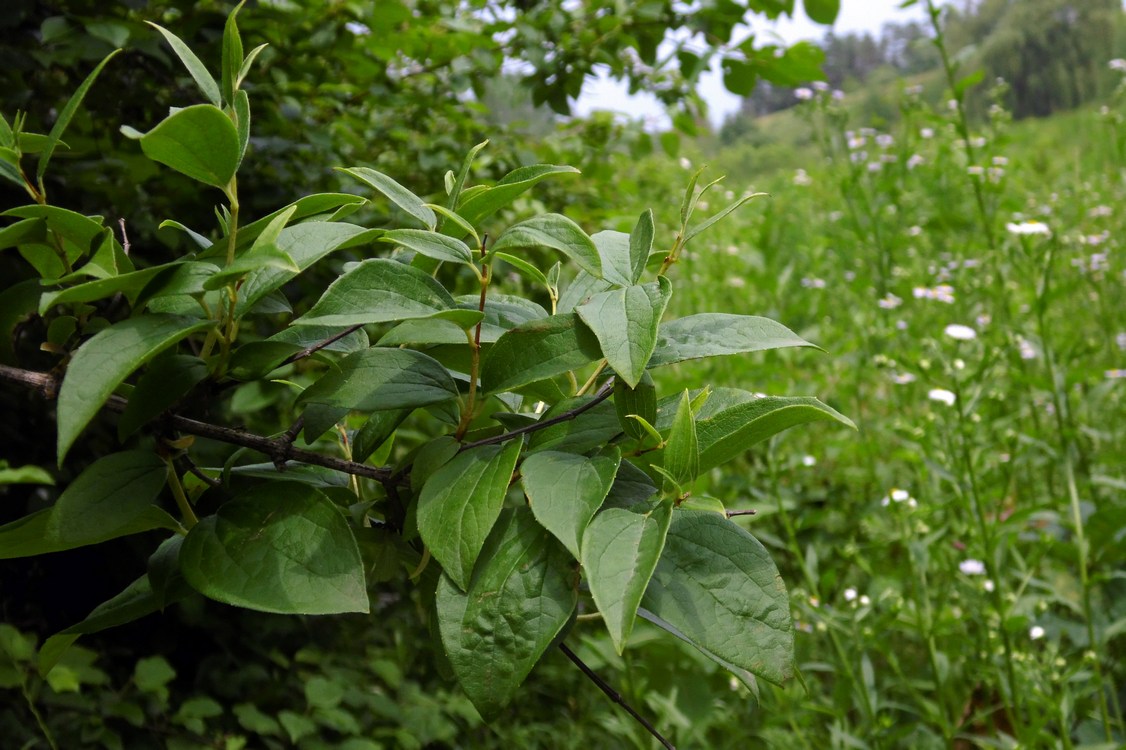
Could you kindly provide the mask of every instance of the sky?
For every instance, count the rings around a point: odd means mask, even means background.
[[[632,118],[642,117],[654,127],[667,127],[668,119],[661,106],[653,97],[645,95],[628,96],[626,84],[600,78],[588,81],[574,108],[576,114],[584,115],[594,110],[609,110],[623,113]],[[833,29],[836,33],[863,32],[877,33],[884,23],[923,19],[921,4],[906,10],[898,9],[903,0],[842,0],[841,10]],[[780,41],[788,45],[803,40],[820,40],[828,29],[809,20],[801,9],[795,9],[795,17],[782,19],[776,22],[756,21],[751,28],[761,42]],[[700,85],[700,90],[709,107],[709,119],[717,126],[730,114],[738,110],[740,99],[724,89],[721,76],[714,70],[704,75]]]

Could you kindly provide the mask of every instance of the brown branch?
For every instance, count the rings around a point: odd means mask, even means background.
[[[676,750],[675,746],[661,734],[654,726],[627,703],[620,694],[586,664],[564,643],[560,642],[559,647],[563,652],[583,673],[590,680],[615,703],[621,707],[635,720],[639,723],[668,750]]]
[[[284,360],[278,367],[286,365],[308,357],[342,339],[362,327],[362,325],[358,324],[349,327],[337,334],[324,340],[310,346],[292,355]]]
[[[736,509],[724,511],[727,518],[746,516],[752,516],[757,514],[757,510],[753,509]]]
[[[278,456],[283,456],[288,460],[319,466],[354,475],[367,477],[383,482],[390,478],[390,472],[386,469],[325,455],[295,447],[285,437],[269,438],[240,430],[204,422],[169,412],[165,417],[165,424],[182,432],[255,450],[273,459]],[[50,373],[36,372],[0,365],[0,380],[6,380],[37,391],[45,398],[52,400],[57,396],[58,388],[57,378]],[[119,413],[123,411],[128,403],[126,399],[112,395],[104,407]]]
[[[606,400],[613,392],[613,380],[612,378],[604,384],[590,401],[576,408],[552,418],[544,420],[495,436],[464,444],[460,447],[459,452],[485,445],[500,443],[521,435],[542,430],[560,423],[572,420]]]

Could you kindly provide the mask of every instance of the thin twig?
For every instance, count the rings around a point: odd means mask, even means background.
[[[615,703],[622,707],[631,717],[639,723],[668,750],[676,750],[674,745],[664,737],[660,733],[649,721],[642,716],[625,701],[622,696],[578,657],[566,644],[561,642],[558,647],[584,674],[589,679]]]
[[[757,510],[753,509],[735,509],[725,511],[727,518],[746,516],[752,516],[757,514]]]
[[[335,335],[308,347],[292,355],[284,360],[278,367],[287,365],[308,357],[342,339],[362,327],[359,323],[347,328]]]
[[[209,476],[201,470],[199,466],[194,462],[186,452],[177,458],[186,465],[187,471],[195,476],[210,486],[215,487],[221,486],[222,482],[214,477]]]
[[[166,425],[182,432],[256,450],[271,458],[284,453],[288,460],[320,466],[353,475],[367,477],[382,482],[390,478],[389,470],[321,454],[286,444],[284,438],[269,438],[232,428],[211,424],[172,413],[165,415]],[[51,373],[36,372],[0,365],[0,380],[6,380],[37,391],[46,398],[53,399],[58,393],[57,380]],[[119,413],[123,411],[128,403],[126,399],[112,395],[104,407]]]
[[[590,401],[576,408],[552,418],[544,420],[498,435],[462,445],[459,452],[480,446],[501,443],[521,435],[542,430],[557,424],[574,419],[604,401],[613,393],[613,378],[604,384]]]

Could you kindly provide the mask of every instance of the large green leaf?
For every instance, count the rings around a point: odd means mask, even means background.
[[[581,559],[590,590],[613,640],[617,652],[621,654],[633,627],[638,608],[663,550],[672,515],[672,504],[665,502],[643,513],[619,508],[608,508],[599,513],[587,528],[583,537]]]
[[[111,539],[158,528],[179,529],[178,522],[154,504],[166,479],[166,465],[151,452],[129,451],[103,457],[86,468],[64,491],[54,506],[0,526],[0,559],[30,556],[95,544]]]
[[[597,337],[603,354],[614,371],[631,387],[636,387],[653,353],[656,344],[659,324],[671,296],[671,283],[664,277],[660,277],[658,282],[615,289],[597,294],[575,309],[577,313]]]
[[[479,191],[471,195],[466,194],[456,209],[458,214],[472,225],[476,225],[499,209],[510,204],[514,200],[541,180],[554,175],[569,174],[578,174],[579,170],[569,166],[543,165],[529,165],[512,171],[493,186]]]
[[[779,684],[793,674],[793,632],[786,589],[775,565],[762,545],[744,529],[717,514],[704,511],[679,510],[674,512],[663,553],[641,604],[704,651],[775,684]]]
[[[484,389],[490,392],[509,390],[573,370],[598,360],[602,355],[597,339],[575,314],[553,316],[517,326],[502,335],[490,349],[483,361],[481,371],[481,382]]]
[[[736,354],[788,347],[818,347],[803,339],[781,324],[764,317],[727,314],[706,313],[688,316],[670,321],[661,326],[656,345],[649,366],[655,367],[698,358]]]
[[[45,315],[52,306],[77,302],[89,302],[107,298],[119,293],[124,295],[128,300],[134,300],[137,296],[154,277],[163,272],[167,272],[170,266],[162,265],[109,277],[97,279],[56,291],[49,291],[42,294],[39,305],[39,315]]]
[[[487,445],[464,451],[430,475],[422,489],[418,503],[417,522],[421,537],[447,574],[462,590],[466,589],[477,558],[501,510],[510,480],[522,446],[518,438],[501,445]]]
[[[69,365],[59,392],[57,414],[58,436],[58,458],[60,465],[73,442],[118,386],[131,373],[157,354],[189,335],[213,325],[210,321],[201,321],[165,314],[148,314],[120,322],[100,332],[83,344],[75,353]]]
[[[379,237],[379,241],[393,243],[407,249],[438,260],[471,265],[473,261],[471,249],[460,240],[431,231],[412,229],[398,229],[386,232]]]
[[[569,621],[577,601],[577,578],[566,550],[535,522],[527,508],[507,509],[489,539],[481,564],[464,594],[447,575],[441,578],[436,593],[438,625],[445,651],[461,686],[481,714],[490,721],[516,696],[519,686]]]
[[[522,484],[536,519],[561,542],[578,560],[584,531],[602,504],[612,485],[621,460],[619,451],[613,447],[609,452],[592,457],[555,451],[545,451],[529,456],[521,465]]]
[[[410,266],[390,259],[368,259],[334,281],[308,313],[295,321],[294,325],[351,325],[393,321],[411,318],[422,318],[455,307],[455,301],[444,288],[428,274]]]
[[[598,277],[602,277],[601,258],[593,240],[572,220],[559,214],[545,214],[524,221],[510,227],[498,238],[491,249],[492,252],[541,247],[555,250],[564,254],[589,273]]]
[[[528,452],[550,450],[574,453],[586,453],[604,446],[621,431],[614,406],[608,399],[574,417],[563,420],[533,433],[528,442]],[[540,420],[549,420],[566,414],[589,403],[593,395],[560,399],[541,415]]]
[[[851,420],[815,398],[805,397],[758,397],[754,394],[734,389],[721,388],[715,392],[697,416],[696,428],[699,444],[699,472],[705,472],[733,458],[758,443],[793,426],[818,421],[833,421],[857,429]]]
[[[402,210],[419,221],[429,229],[434,230],[437,224],[437,218],[433,210],[426,206],[424,201],[392,178],[373,169],[361,167],[340,170],[371,186],[384,195]]]
[[[216,601],[256,610],[286,614],[325,614],[369,611],[362,561],[352,530],[337,506],[316,487],[285,481],[269,481],[246,491],[220,507],[216,515],[204,518],[190,530],[179,555],[183,575],[192,587]]]
[[[458,392],[457,387],[447,370],[433,358],[413,350],[376,347],[350,354],[339,363],[339,369],[327,373],[301,394],[300,401],[363,411],[393,410],[431,405],[456,398]]]
[[[140,139],[142,150],[150,158],[205,184],[225,189],[238,168],[241,152],[239,136],[235,125],[223,111],[210,104],[199,104],[176,111],[150,131],[143,135],[132,129],[122,129],[127,136]]]

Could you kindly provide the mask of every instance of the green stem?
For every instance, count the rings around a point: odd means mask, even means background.
[[[184,525],[189,530],[198,523],[198,519],[190,503],[187,498],[171,457],[164,458],[168,468],[168,481],[178,508],[181,514]]]
[[[21,669],[20,681],[21,691],[27,705],[51,750],[58,750],[58,746],[46,722],[37,707],[31,693],[28,683],[28,674]]]
[[[469,376],[469,390],[466,405],[462,411],[455,437],[460,441],[467,431],[475,413],[480,362],[482,320],[477,322],[473,335],[469,341],[471,353],[471,366]],[[480,247],[481,263],[481,270],[477,275],[480,281],[479,310],[484,315],[490,279],[489,265],[486,259],[486,247],[487,235],[484,236]]]

